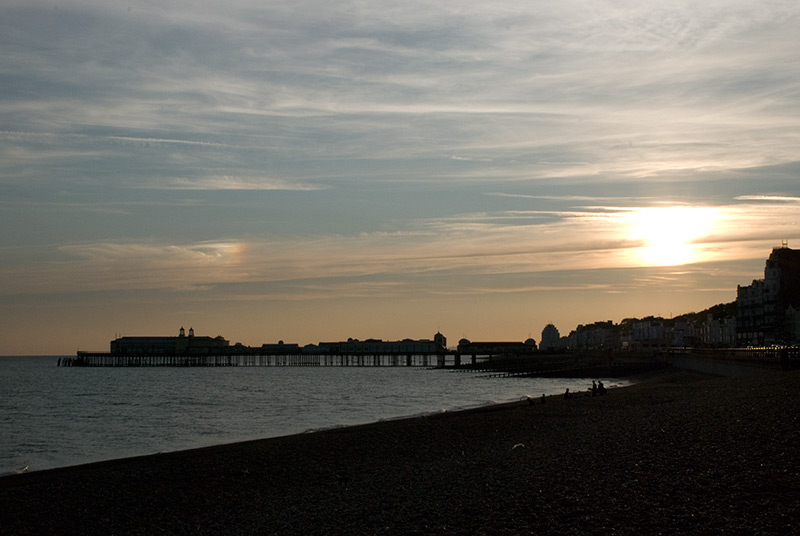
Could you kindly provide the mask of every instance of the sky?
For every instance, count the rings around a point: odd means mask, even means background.
[[[358,338],[431,338],[439,330],[453,346],[459,340],[539,340],[547,322],[566,334],[580,324],[652,315],[668,317],[736,300],[736,287],[763,277],[765,258],[785,240],[800,249],[800,5],[795,1],[502,1],[210,1],[3,0],[0,14],[0,355],[71,355],[77,350],[108,350],[109,341],[121,335],[177,335],[180,327],[254,346],[281,340],[302,344]]]

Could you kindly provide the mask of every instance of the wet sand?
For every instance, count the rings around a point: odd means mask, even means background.
[[[688,372],[666,371],[602,397],[550,397],[533,405],[523,402],[425,417],[50,470],[0,478],[0,534],[350,534],[698,534],[790,534],[800,526],[800,419],[798,415],[799,372],[772,372],[737,378],[720,378]]]

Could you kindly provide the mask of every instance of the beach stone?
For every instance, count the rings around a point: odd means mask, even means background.
[[[800,429],[796,405],[800,384],[799,372],[767,372],[739,378],[723,378],[670,370],[643,378],[630,387],[612,389],[605,397],[548,397],[546,405],[521,402],[305,434],[0,477],[0,534],[198,534],[202,535],[243,534],[386,534],[543,535],[580,534],[791,534],[800,523]]]

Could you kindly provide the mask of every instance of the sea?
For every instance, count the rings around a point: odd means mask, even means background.
[[[586,390],[593,379],[491,377],[487,374],[409,367],[176,367],[86,368],[57,366],[59,356],[27,357],[0,357],[0,475],[62,467],[112,459],[295,434],[406,417],[418,417],[534,397]],[[625,380],[602,378],[607,387],[624,386]]]

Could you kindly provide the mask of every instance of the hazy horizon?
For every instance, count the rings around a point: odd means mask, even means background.
[[[173,335],[180,327],[252,346],[282,340],[303,344],[349,338],[430,338],[438,331],[453,340],[539,340],[543,326],[553,322],[564,335],[580,324],[631,317],[679,315],[735,300],[737,287],[762,277],[765,259],[784,240],[800,248],[800,46],[800,5],[784,1],[689,3],[578,1],[552,3],[374,2],[171,2],[167,8],[147,2],[9,0],[0,5],[0,222],[0,316],[0,355],[69,355],[78,350],[105,350],[116,335]]]

